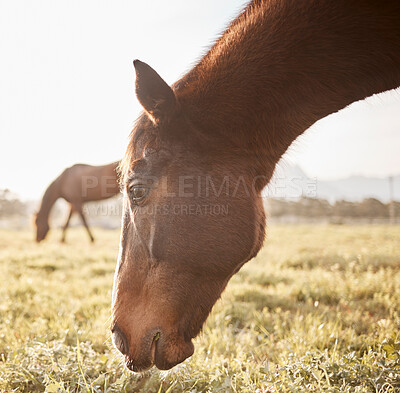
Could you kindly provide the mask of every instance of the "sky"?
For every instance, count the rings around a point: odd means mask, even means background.
[[[154,0],[150,2],[127,0],[67,0],[0,0],[0,188],[9,188],[24,199],[38,199],[51,180],[58,176],[64,168],[79,162],[97,165],[115,161],[123,156],[131,129],[141,109],[135,97],[133,59],[137,58],[150,64],[170,84],[186,73],[207,50],[227,25],[246,3],[241,0],[205,0],[201,2],[189,0]],[[322,180],[346,177],[354,174],[381,177],[400,173],[400,91],[391,91],[353,105],[318,122],[292,145],[286,157],[290,163],[300,165],[308,175]]]

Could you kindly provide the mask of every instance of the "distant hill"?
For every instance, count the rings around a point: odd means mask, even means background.
[[[271,183],[264,192],[267,196],[289,199],[297,199],[302,196],[326,199],[332,202],[337,200],[360,201],[367,198],[375,198],[385,203],[390,200],[389,183],[388,178],[371,177],[361,176],[351,176],[343,179],[333,180],[320,180],[310,177],[298,166],[293,166],[286,164],[281,164],[276,170]],[[400,201],[400,175],[393,177],[394,199]]]

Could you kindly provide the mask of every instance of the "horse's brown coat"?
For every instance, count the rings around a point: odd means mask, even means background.
[[[123,224],[118,265],[115,274],[111,328],[115,345],[125,354],[127,365],[131,370],[141,371],[154,364],[161,369],[169,369],[193,353],[191,339],[197,335],[208,314],[232,275],[260,249],[264,239],[265,221],[261,192],[272,176],[276,163],[294,140],[316,121],[358,100],[400,86],[400,2],[396,0],[254,0],[231,25],[199,63],[170,89],[157,73],[144,63],[136,61],[136,94],[145,111],[136,124],[122,165],[123,185],[125,195]],[[191,206],[218,206],[228,207],[227,214],[204,214]]]
[[[88,202],[101,200],[109,198],[119,193],[119,184],[118,180],[117,169],[119,162],[115,162],[110,164],[99,166],[95,166],[84,164],[76,164],[71,167],[64,170],[47,188],[42,199],[40,208],[35,217],[36,235],[36,241],[39,242],[45,238],[50,228],[49,223],[49,215],[52,208],[57,199],[62,198],[66,200],[70,205],[70,212],[62,232],[62,240],[64,243],[67,228],[68,228],[71,216],[75,212],[79,214],[91,240],[94,240],[86,220],[83,210],[82,210],[84,203]]]

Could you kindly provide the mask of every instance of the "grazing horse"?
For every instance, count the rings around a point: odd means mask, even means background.
[[[82,208],[84,203],[93,201],[97,201],[109,198],[120,192],[117,171],[119,162],[115,162],[110,164],[101,166],[95,166],[84,164],[76,164],[71,167],[64,170],[47,188],[42,199],[39,211],[35,214],[36,236],[36,241],[39,242],[45,238],[49,230],[49,214],[55,202],[60,198],[65,199],[70,205],[70,211],[66,222],[63,228],[61,241],[64,242],[66,233],[71,217],[74,212],[78,213],[89,235],[91,241],[93,242],[94,238],[90,230]]]
[[[230,279],[245,263],[256,255],[263,243],[265,230],[265,217],[261,192],[268,183],[278,161],[293,141],[316,121],[358,100],[400,86],[400,0],[254,0],[232,23],[198,64],[171,87],[148,65],[138,60],[134,61],[136,73],[136,95],[144,109],[135,126],[121,168],[124,204],[120,250],[114,281],[111,328],[114,344],[124,356],[128,369],[141,372],[155,364],[160,369],[169,369],[193,354],[192,340],[200,331],[205,320]]]

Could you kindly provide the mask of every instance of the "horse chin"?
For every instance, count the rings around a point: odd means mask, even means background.
[[[180,337],[174,337],[168,336],[165,340],[161,337],[154,345],[154,362],[157,368],[161,370],[168,370],[180,363],[181,363],[189,357],[193,355],[194,351],[194,346],[191,340],[187,341]]]

